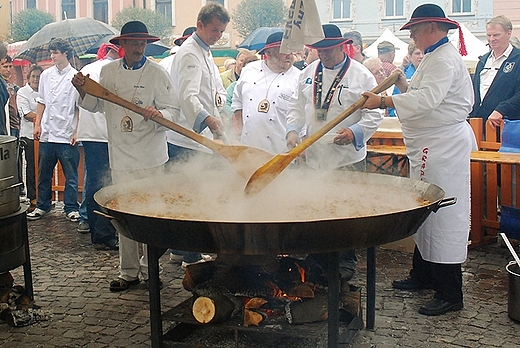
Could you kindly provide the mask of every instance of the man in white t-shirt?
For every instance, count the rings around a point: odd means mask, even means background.
[[[38,220],[50,211],[52,198],[52,180],[54,168],[59,160],[65,177],[64,202],[64,209],[67,219],[74,222],[79,221],[78,186],[78,168],[80,156],[76,140],[76,134],[78,119],[76,105],[77,93],[71,81],[77,70],[72,67],[69,62],[73,54],[72,48],[67,40],[56,38],[49,43],[49,52],[54,65],[41,73],[38,93],[36,118],[34,128],[34,140],[39,140],[39,170],[37,208],[26,216],[28,220]]]

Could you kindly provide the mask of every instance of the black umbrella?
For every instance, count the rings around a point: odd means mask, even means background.
[[[145,56],[162,56],[165,52],[170,50],[169,47],[159,42],[148,43],[145,50]],[[97,54],[98,49],[99,49],[103,43],[108,43],[111,38],[115,37],[115,35],[106,36],[101,38],[86,51],[85,54]]]
[[[34,63],[41,61],[50,59],[50,55],[48,51],[48,45],[51,40],[55,38],[60,38],[68,40],[72,47],[75,54],[79,56],[84,54],[86,50],[103,37],[117,35],[118,31],[114,28],[104,23],[91,18],[77,18],[75,19],[68,19],[58,22],[54,22],[46,25],[32,36],[22,47],[19,54],[15,58],[27,60]]]

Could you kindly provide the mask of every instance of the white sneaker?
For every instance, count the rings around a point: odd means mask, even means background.
[[[72,222],[78,222],[80,220],[80,216],[79,212],[75,211],[70,211],[66,216],[67,219]]]
[[[38,220],[43,217],[46,213],[47,212],[39,208],[35,208],[33,211],[27,214],[27,219],[31,221]]]
[[[211,255],[205,254],[201,254],[202,258],[201,259],[194,262],[188,263],[184,261],[182,262],[181,267],[182,269],[186,269],[188,265],[189,266],[192,265],[206,262],[211,261],[213,261],[213,257]]]

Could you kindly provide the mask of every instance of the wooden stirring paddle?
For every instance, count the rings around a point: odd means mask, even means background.
[[[153,117],[151,120],[165,127],[183,135],[201,144],[218,153],[230,163],[237,173],[247,180],[255,170],[273,157],[273,154],[267,152],[261,149],[253,147],[241,145],[230,145],[216,142],[193,131],[187,129],[169,120],[162,117]],[[130,110],[138,114],[143,115],[144,108],[141,107],[114,94],[87,76],[85,76],[85,82],[82,88],[85,92],[99,98],[113,103]]]
[[[273,180],[299,155],[320,138],[331,130],[347,117],[363,106],[368,97],[362,97],[335,118],[307,138],[298,145],[287,152],[275,156],[256,170],[249,179],[245,189],[245,194],[257,193],[267,186]],[[377,94],[387,89],[397,82],[399,75],[399,71],[395,71],[377,86],[370,91]]]

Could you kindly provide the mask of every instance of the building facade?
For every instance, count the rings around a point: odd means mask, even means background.
[[[91,17],[110,24],[118,12],[127,7],[132,7],[152,9],[164,14],[172,22],[172,39],[180,36],[185,28],[196,24],[196,17],[199,9],[209,1],[217,1],[226,7],[231,14],[241,0],[0,0],[0,37],[5,40],[8,36],[13,15],[28,8],[34,8],[51,13],[57,21],[67,18]],[[315,0],[323,23],[336,23],[344,31],[356,30],[363,34],[365,42],[369,44],[373,41],[387,28],[404,41],[409,41],[408,31],[398,31],[411,15],[414,8],[427,1],[423,0]],[[495,15],[504,14],[512,20],[515,26],[514,35],[520,36],[520,3],[516,0],[427,0],[441,6],[449,17],[462,23],[476,36],[485,42],[485,23]],[[231,22],[219,45],[225,48],[235,48],[243,39],[233,29]],[[286,5],[290,4],[291,0],[286,0]]]
[[[52,14],[57,21],[74,18],[89,17],[111,24],[117,13],[123,9],[129,7],[151,9],[161,13],[171,20],[172,28],[171,42],[165,42],[165,44],[173,45],[173,40],[181,35],[185,28],[196,25],[196,19],[200,8],[210,1],[214,1],[223,5],[231,14],[241,0],[0,0],[0,5],[5,4],[0,9],[0,23],[5,25],[0,27],[0,37],[7,39],[9,31],[10,16],[29,8],[35,8]],[[231,22],[217,46],[224,48],[234,48],[244,40],[234,31]],[[290,0],[285,1],[290,5]]]

